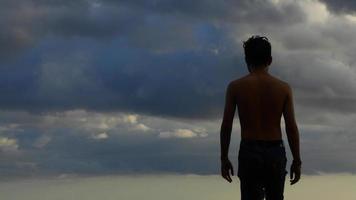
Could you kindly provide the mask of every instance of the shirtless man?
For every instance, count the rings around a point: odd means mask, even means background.
[[[245,59],[250,73],[242,78],[230,82],[227,88],[226,92],[224,114],[222,123],[220,136],[221,144],[221,176],[231,183],[232,180],[230,174],[234,176],[233,167],[228,158],[228,152],[234,115],[237,106],[241,130],[241,140],[238,158],[238,176],[240,181],[241,197],[242,200],[262,200],[264,197],[267,200],[282,200],[283,198],[285,176],[287,175],[286,166],[287,160],[280,125],[281,116],[283,115],[285,122],[285,128],[289,144],[293,157],[293,161],[290,170],[290,182],[292,185],[298,182],[301,172],[301,161],[299,149],[299,134],[294,115],[292,90],[287,83],[269,74],[268,69],[272,61],[271,50],[271,45],[266,37],[253,36],[244,43]]]

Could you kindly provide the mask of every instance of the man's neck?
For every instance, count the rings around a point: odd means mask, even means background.
[[[251,68],[250,73],[251,74],[268,74],[268,68],[269,68],[267,65],[266,67],[256,68]]]

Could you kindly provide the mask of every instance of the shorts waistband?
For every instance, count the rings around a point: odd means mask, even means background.
[[[284,145],[283,140],[263,140],[247,139],[241,139],[241,144],[246,145],[260,146],[267,147],[272,147],[279,146],[284,147]]]

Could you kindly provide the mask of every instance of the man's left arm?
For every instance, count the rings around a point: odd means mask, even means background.
[[[231,182],[232,180],[230,176],[230,170],[232,177],[234,174],[233,167],[231,163],[228,158],[228,154],[230,142],[232,128],[233,126],[233,120],[236,108],[236,103],[234,95],[232,83],[230,83],[227,88],[226,92],[225,101],[224,114],[221,126],[220,136],[221,154],[221,174],[227,181]]]

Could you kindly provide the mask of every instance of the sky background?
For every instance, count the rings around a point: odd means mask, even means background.
[[[337,0],[265,0],[227,0],[223,1],[207,0],[116,0],[50,0],[0,0],[0,176],[4,178],[21,177],[64,176],[68,174],[104,175],[109,174],[219,174],[220,158],[219,134],[226,86],[230,81],[248,74],[244,60],[242,42],[254,34],[267,36],[272,44],[273,63],[270,68],[270,73],[290,84],[293,90],[296,118],[299,126],[304,174],[356,173],[356,137],[355,133],[356,111],[356,7],[355,1]],[[230,148],[230,157],[236,167],[240,129],[236,117]]]

